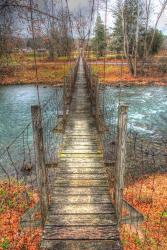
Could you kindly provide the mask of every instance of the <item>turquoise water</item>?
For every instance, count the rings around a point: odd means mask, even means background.
[[[150,87],[125,87],[121,88],[121,93],[119,88],[113,87],[107,87],[105,90],[105,96],[104,101],[105,105],[110,106],[114,103],[115,107],[118,106],[119,100],[122,104],[126,104],[129,106],[128,119],[128,126],[133,126],[133,129],[139,133],[147,136],[156,137],[167,137],[167,87],[156,87],[152,86]],[[37,92],[35,86],[1,86],[0,89],[0,150],[6,146],[12,141],[31,120],[31,113],[30,111],[31,105],[37,104]],[[48,87],[46,88],[42,86],[39,90],[40,94],[41,103],[45,102],[53,92],[54,87]]]
[[[38,103],[37,92],[36,87],[34,86],[24,85],[26,86],[1,86],[0,89],[0,151],[10,143],[22,130],[27,124],[31,122],[31,105],[34,105]],[[49,97],[53,94],[54,87],[49,87],[41,86],[39,89],[41,103],[43,103],[47,101]]]
[[[109,107],[114,103],[116,109],[120,101],[121,104],[125,104],[129,106],[128,119],[128,128],[132,127],[136,132],[142,135],[149,137],[162,138],[167,137],[167,87],[161,87],[151,86],[149,87],[124,87],[120,88],[112,87],[106,87],[104,96],[105,96],[104,100],[104,104]]]

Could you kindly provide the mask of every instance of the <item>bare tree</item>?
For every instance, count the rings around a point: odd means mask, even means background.
[[[2,64],[6,63],[8,64],[10,57],[11,54],[13,49],[13,45],[14,45],[12,41],[13,41],[12,37],[14,34],[14,33],[16,26],[15,15],[16,17],[16,12],[18,9],[13,7],[13,5],[18,6],[18,1],[16,0],[2,0],[1,4],[0,5],[0,61]]]
[[[88,37],[89,33],[89,17],[85,12],[83,13],[81,9],[79,10],[73,15],[74,23],[74,28],[75,28],[80,40],[81,44],[82,47],[83,45],[83,44]]]
[[[153,12],[153,5],[151,0],[118,0],[117,9],[114,13],[117,19],[121,19],[120,31],[119,36],[122,36],[124,52],[128,62],[129,70],[133,76],[137,77],[137,64],[142,57],[143,64],[148,58],[152,53],[154,51],[152,50],[157,33],[157,29],[159,21],[166,8],[167,4],[167,0],[160,3],[160,10],[156,16]],[[155,24],[153,25],[151,22],[153,13],[154,15]]]
[[[148,47],[147,46],[146,41],[145,44],[145,61],[148,58],[150,50],[151,50],[154,40],[156,32],[156,30],[158,26],[160,20],[167,6],[167,0],[162,0],[164,1],[159,1],[160,7],[160,9],[155,19],[155,23],[153,28],[154,30],[152,36],[151,41]],[[146,0],[145,6],[146,12],[146,21],[147,19],[146,25],[146,29],[148,29],[148,25],[150,20],[151,4],[152,3],[151,0],[148,1]],[[147,38],[146,36],[145,40],[145,42]],[[147,32],[146,33],[147,35]]]

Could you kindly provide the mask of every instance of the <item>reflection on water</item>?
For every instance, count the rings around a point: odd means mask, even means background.
[[[36,105],[37,103],[37,91],[35,86],[26,85],[24,86],[1,86],[0,89],[0,151],[12,141],[21,131],[30,121],[31,123],[31,105]],[[46,87],[42,86],[39,89],[40,95],[40,99],[41,103],[44,103],[47,99],[48,101],[49,96],[52,95],[54,87],[50,87],[44,88]]]
[[[110,105],[113,101],[118,107],[119,99],[121,104],[127,104],[129,107],[128,118],[128,122],[129,126],[133,126],[133,129],[143,135],[158,137],[167,137],[167,87],[159,87],[155,86],[145,87],[138,87],[122,87],[120,92],[120,89],[115,87],[107,87],[105,90],[105,97],[104,99],[105,105]]]

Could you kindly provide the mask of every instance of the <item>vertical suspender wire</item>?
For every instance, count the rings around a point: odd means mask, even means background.
[[[34,45],[33,52],[34,59],[35,69],[36,85],[37,93],[38,103],[40,106],[40,101],[39,88],[38,81],[39,83],[38,72],[37,62],[36,53],[35,37],[34,23],[33,10],[33,0],[29,0],[30,6],[30,13],[31,23],[32,37]]]
[[[62,38],[65,31],[65,27],[64,20],[65,22],[64,17],[64,13],[63,4],[63,0],[61,0],[61,9],[62,13],[61,11],[62,18],[61,22],[62,20],[62,24],[63,29]],[[66,60],[64,60],[64,76],[65,78],[66,70]],[[62,40],[62,42],[63,42],[63,41]]]
[[[98,52],[99,54],[98,48],[98,44],[96,44],[96,71],[99,76],[99,72],[98,61]],[[97,0],[97,16],[99,13],[99,0]],[[99,79],[100,81],[100,78]]]
[[[107,46],[107,22],[108,8],[108,0],[106,0],[105,3],[105,36],[104,47],[105,45],[104,54],[104,80],[105,82],[106,74],[106,60]]]
[[[88,58],[90,58],[90,65],[91,63],[91,55],[92,49],[91,51],[91,46],[89,46],[90,39],[91,33],[92,21],[93,21],[94,7],[95,3],[94,0],[93,0],[91,14],[90,20],[91,18],[90,23],[89,33],[88,46]]]
[[[93,0],[92,3],[91,13],[90,18],[90,24],[88,33],[88,37],[86,47],[86,51],[87,61],[89,58],[89,53],[90,55],[89,50],[89,45],[91,32],[91,28],[93,19],[94,9],[95,0]],[[87,52],[88,49],[88,54]]]
[[[68,0],[65,0],[66,4],[67,13],[69,22],[69,24],[71,32],[73,43],[74,41],[73,30],[71,17],[70,16],[70,12],[69,7]],[[67,44],[68,42],[67,47],[68,45],[67,50],[69,47],[70,50],[69,56],[70,66],[70,70],[72,66],[71,65],[71,48],[69,46],[68,37],[68,29],[67,31]]]

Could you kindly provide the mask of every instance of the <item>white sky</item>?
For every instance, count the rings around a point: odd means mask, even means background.
[[[69,6],[71,11],[73,11],[73,10],[81,8],[81,9],[89,7],[90,3],[90,0],[68,0]],[[91,1],[92,3],[92,0]]]
[[[71,12],[72,11],[73,11],[80,8],[82,10],[86,11],[87,8],[87,11],[90,11],[91,7],[92,0],[68,0]],[[161,18],[159,22],[158,28],[163,31],[163,33],[167,35],[167,7],[166,10]],[[163,0],[152,0],[153,10],[154,8],[154,14],[152,17],[152,22],[151,22],[154,27],[156,19],[157,14],[160,9],[160,1],[165,1]],[[110,13],[108,13],[107,23],[110,28],[113,24],[113,19],[111,11]],[[108,0],[109,9],[111,7],[113,8],[115,4],[116,0]],[[104,19],[104,11],[100,9],[100,13],[103,19]],[[96,0],[95,0],[96,2],[98,1]]]

